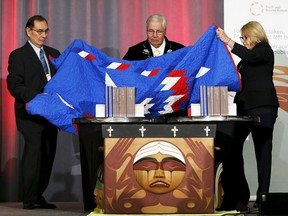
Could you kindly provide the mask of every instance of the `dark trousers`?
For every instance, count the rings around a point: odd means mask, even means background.
[[[245,205],[247,205],[249,201],[250,196],[250,192],[247,180],[246,179],[244,169],[243,148],[245,140],[251,130],[252,124],[245,124],[241,122],[236,122],[234,129],[234,136],[229,144],[222,147],[223,157],[223,163],[222,184],[224,192],[223,203],[227,208],[236,209],[237,202],[240,202]]]
[[[260,194],[262,192],[268,192],[269,190],[271,176],[272,154],[272,144],[273,132],[273,128],[267,128],[259,126],[254,128],[253,127],[252,134],[254,145],[257,164],[258,181],[257,198],[257,202],[259,202]]]
[[[251,131],[254,145],[256,159],[257,167],[258,185],[256,202],[259,202],[261,192],[269,192],[270,182],[271,178],[272,156],[272,146],[274,125],[278,114],[278,107],[265,107],[257,109],[249,110],[247,112],[248,115],[258,115],[260,118],[260,124],[254,124]]]
[[[271,175],[272,147],[273,131],[274,125],[277,117],[278,107],[267,106],[248,110],[238,110],[238,115],[259,116],[261,122],[248,125],[244,125],[240,122],[235,123],[235,127],[234,136],[231,142],[231,145],[227,145],[223,146],[223,168],[222,181],[224,193],[223,202],[226,206],[235,207],[239,201],[246,206],[250,196],[250,190],[245,175],[244,169],[243,148],[246,137],[251,133],[254,144],[257,166],[258,181],[257,198],[256,202],[259,200],[261,192],[268,192],[269,190]]]
[[[42,124],[38,122],[17,120],[17,124],[19,131],[23,134],[25,143],[24,146],[24,150],[22,160],[22,169],[23,191],[23,202],[36,202],[43,199],[42,195],[48,186],[51,174],[56,151],[57,137],[58,129],[53,125],[49,123],[44,120],[45,124]]]

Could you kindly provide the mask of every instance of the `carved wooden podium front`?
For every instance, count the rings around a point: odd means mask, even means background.
[[[103,136],[107,146],[105,153],[107,174],[112,177],[106,177],[107,188],[106,207],[106,212],[118,212],[133,213],[130,211],[140,212],[178,212],[199,213],[213,212],[213,191],[214,185],[210,181],[215,181],[212,173],[213,165],[220,164],[228,148],[235,143],[235,131],[248,127],[254,123],[259,121],[259,117],[241,116],[206,116],[194,117],[188,117],[148,118],[140,117],[118,118],[75,118],[73,122],[79,133],[83,197],[85,211],[93,210],[96,206],[93,192],[97,181],[96,174],[99,167],[104,161],[102,149],[104,145]],[[184,158],[185,174],[180,184],[170,192],[161,190],[165,187],[171,188],[163,179],[150,186],[155,189],[159,188],[159,192],[148,191],[137,177],[139,172],[152,174],[156,172],[155,168],[162,167],[164,173],[180,173],[181,162],[177,163],[177,170],[165,171],[166,164],[172,164],[163,159],[159,160],[143,158],[144,162],[136,160],[138,151],[142,152],[146,145],[150,146],[160,141],[156,149],[163,144],[172,145],[181,152]],[[213,142],[215,147],[213,156]],[[218,204],[217,198],[214,206]],[[211,163],[206,161],[212,159]]]
[[[102,134],[104,141],[104,213],[179,213],[183,214],[200,213],[214,213],[214,139],[216,132],[216,125],[210,124],[140,124],[104,124],[102,126]]]

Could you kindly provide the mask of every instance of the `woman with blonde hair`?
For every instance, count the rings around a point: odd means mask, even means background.
[[[237,43],[227,36],[223,29],[219,28],[216,31],[218,38],[231,48],[231,52],[239,57],[241,60],[237,66],[239,72],[241,76],[242,84],[242,90],[236,94],[234,102],[237,104],[237,115],[256,116],[260,117],[260,122],[256,123],[249,127],[238,129],[236,124],[235,137],[236,143],[231,144],[229,151],[223,161],[223,184],[224,194],[222,206],[223,210],[237,209],[238,210],[247,210],[247,205],[250,197],[250,193],[247,181],[245,177],[243,155],[242,156],[244,142],[251,131],[256,156],[258,180],[257,198],[253,207],[258,209],[261,192],[268,192],[269,190],[271,176],[272,148],[273,131],[278,113],[279,101],[278,103],[277,95],[273,81],[274,57],[274,53],[269,43],[269,41],[264,29],[260,23],[256,21],[250,21],[241,28],[241,41],[243,45]]]

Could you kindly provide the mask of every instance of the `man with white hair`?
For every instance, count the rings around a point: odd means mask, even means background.
[[[152,57],[156,57],[179,49],[184,47],[184,45],[173,41],[169,41],[166,35],[167,26],[167,22],[165,17],[157,14],[154,14],[147,19],[146,24],[146,29],[147,39],[129,48],[128,52],[124,55],[123,59],[128,60],[143,60]]]

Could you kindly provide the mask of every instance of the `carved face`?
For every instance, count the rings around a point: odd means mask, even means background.
[[[153,193],[160,194],[167,193],[177,188],[182,181],[185,175],[186,167],[184,161],[176,157],[174,153],[181,154],[181,152],[174,146],[174,147],[170,155],[168,153],[171,149],[165,153],[165,151],[155,153],[150,155],[144,154],[145,156],[141,158],[134,162],[133,167],[134,172],[136,180],[141,187],[147,191]],[[154,147],[152,146],[153,149],[160,147],[159,150],[163,147],[159,141]],[[149,148],[145,150],[149,150]]]
[[[104,190],[99,188],[95,187],[94,192],[95,203],[98,208],[103,209],[104,209]]]

